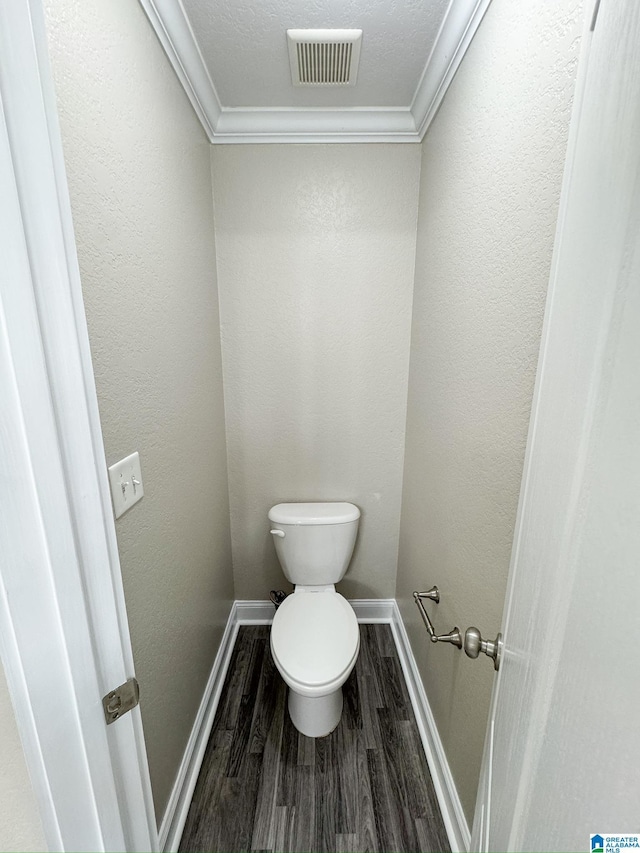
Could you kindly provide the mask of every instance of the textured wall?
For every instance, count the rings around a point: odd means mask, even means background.
[[[429,645],[410,591],[439,584],[443,603],[431,609],[438,630],[477,625],[486,637],[494,637],[500,628],[552,248],[571,105],[581,19],[579,0],[522,4],[494,0],[423,144],[404,481],[397,595],[451,767],[468,818],[472,817],[494,670],[487,659],[472,661],[450,646]]]
[[[279,501],[342,499],[355,502],[363,512],[356,552],[341,591],[355,597],[394,595],[401,487],[420,150],[418,146],[274,145],[213,147],[212,154],[221,315],[235,588],[238,599],[265,598],[270,588],[286,586],[268,531],[267,510]]]
[[[0,851],[45,851],[47,848],[33,790],[30,781],[9,696],[3,668],[0,663],[0,763]]]
[[[49,34],[89,330],[108,464],[139,449],[146,497],[116,523],[129,618],[157,813],[161,816],[187,742],[233,598],[225,444],[209,152],[205,136],[138,3],[127,0],[47,0]]]

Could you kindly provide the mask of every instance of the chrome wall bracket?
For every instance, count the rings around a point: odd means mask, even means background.
[[[443,642],[450,643],[461,649],[463,645],[462,638],[460,631],[456,626],[449,633],[441,635],[436,634],[434,627],[424,606],[423,599],[429,599],[439,604],[440,598],[438,587],[434,585],[430,590],[422,592],[414,591],[413,596],[431,640],[432,643]]]
[[[440,599],[439,589],[435,584],[432,588],[427,591],[420,592],[414,591],[413,594],[414,600],[421,599],[428,599],[432,600],[436,603],[439,603]]]

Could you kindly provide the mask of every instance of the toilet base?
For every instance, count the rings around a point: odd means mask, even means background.
[[[314,698],[304,696],[289,688],[288,705],[290,717],[296,729],[303,734],[309,737],[321,737],[330,734],[337,726],[341,717],[343,705],[342,686],[335,691],[325,696]]]

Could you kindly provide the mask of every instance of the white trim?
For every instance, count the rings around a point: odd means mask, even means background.
[[[234,602],[234,608],[238,625],[263,625],[270,624],[273,620],[275,609],[274,604],[269,600],[238,600]]]
[[[215,131],[222,109],[215,87],[199,49],[190,24],[180,0],[139,0],[149,20],[210,141],[214,141]]]
[[[139,0],[210,141],[216,144],[277,143],[417,143],[421,141],[435,115],[491,0],[477,0],[471,3],[450,0],[450,4],[423,72],[410,106],[330,109],[284,108],[225,108],[221,103],[183,6],[181,0]]]
[[[237,600],[233,604],[221,642],[167,807],[160,828],[160,849],[169,853],[177,853],[193,793],[201,766],[240,625],[269,625],[273,620],[275,609],[270,600]],[[394,599],[352,599],[350,602],[360,623],[368,624],[381,623],[390,625],[407,685],[426,757],[452,851],[468,851],[470,833],[444,751],[397,604]]]
[[[415,715],[423,746],[432,777],[437,797],[452,851],[468,851],[470,843],[470,831],[438,731],[425,691],[407,633],[397,604],[394,600],[393,615],[391,626]]]
[[[235,143],[267,143],[396,142],[419,143],[413,116],[408,108],[393,108],[313,109],[285,108],[245,109],[223,108],[216,126],[212,142],[216,144]]]
[[[221,641],[186,748],[171,793],[159,831],[159,849],[165,851],[177,851],[183,831],[191,801],[207,745],[238,632],[240,622],[238,618],[237,602],[233,603]]]
[[[394,599],[350,599],[349,602],[352,606],[356,614],[358,622],[371,624],[379,622],[384,623],[391,623],[393,616],[395,603]],[[237,600],[234,604],[238,624],[271,624],[275,613],[274,604],[269,600]]]
[[[462,60],[479,26],[491,0],[476,0],[475,5],[464,6],[452,0],[444,19],[412,101],[410,109],[414,119],[419,138],[421,141],[436,114]]]
[[[359,623],[367,624],[384,623],[392,623],[395,604],[394,599],[352,599],[350,602],[356,614]]]
[[[158,844],[139,708],[106,729],[100,697],[134,673],[78,267],[41,0],[10,0],[0,5],[0,87],[4,125],[1,129],[2,163],[0,205],[5,273],[0,281],[3,353],[0,377],[2,403],[0,432],[6,443],[0,480],[3,486],[0,535],[3,560],[0,566],[0,646],[29,770],[43,818],[45,836],[50,849],[154,850]],[[65,697],[51,714],[51,695]],[[34,645],[33,636],[46,636],[46,642]]]

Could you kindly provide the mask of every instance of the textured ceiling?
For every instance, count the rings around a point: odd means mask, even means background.
[[[450,0],[310,0],[188,0],[183,0],[183,5],[223,108],[410,107]],[[363,36],[358,82],[355,87],[334,87],[308,88],[294,87],[291,82],[286,37],[286,28],[362,28]]]
[[[139,0],[210,141],[216,144],[256,143],[421,142],[492,0]],[[356,86],[294,87],[291,81],[286,29],[361,29],[363,33],[358,77]]]

